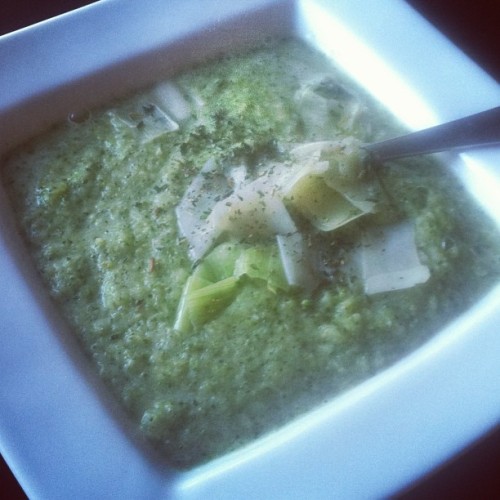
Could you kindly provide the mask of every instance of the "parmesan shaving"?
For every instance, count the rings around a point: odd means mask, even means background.
[[[225,232],[238,239],[255,237],[259,238],[266,237],[271,237],[277,234],[285,234],[295,232],[297,228],[279,196],[274,191],[272,185],[266,177],[260,177],[255,180],[236,190],[229,196],[217,203],[208,217],[207,221],[222,232]]]
[[[289,234],[281,234],[276,237],[284,272],[289,285],[303,288],[306,292],[311,292],[318,286],[319,282],[318,275],[313,268],[307,247],[302,235],[297,232]]]
[[[430,276],[429,268],[421,263],[418,255],[418,251],[415,243],[414,226],[409,220],[399,224],[369,230],[365,232],[361,249],[361,267],[365,293],[369,295],[379,293],[410,288],[427,281]]]
[[[207,216],[221,197],[228,193],[229,187],[226,178],[217,172],[214,160],[210,159],[205,164],[201,171],[193,180],[175,210],[178,224],[181,233],[187,240],[190,246],[189,251],[191,259],[195,261],[201,258],[213,245],[221,231]]]

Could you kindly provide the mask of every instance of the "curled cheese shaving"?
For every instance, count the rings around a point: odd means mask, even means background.
[[[426,282],[430,276],[429,268],[421,263],[415,241],[414,226],[409,220],[398,224],[369,230],[364,232],[361,249],[361,265],[365,294],[372,294],[404,289]]]

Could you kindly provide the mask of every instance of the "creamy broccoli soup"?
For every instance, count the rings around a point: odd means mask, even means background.
[[[177,467],[191,467],[243,445],[384,368],[418,346],[487,291],[500,277],[500,240],[497,229],[444,167],[427,157],[373,166],[364,154],[360,144],[399,134],[400,128],[386,112],[318,54],[296,41],[284,41],[202,66],[131,97],[74,117],[7,155],[1,171],[23,234],[43,281],[101,375],[147,438]]]

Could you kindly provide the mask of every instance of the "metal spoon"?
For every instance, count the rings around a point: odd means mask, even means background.
[[[474,147],[500,144],[500,106],[479,113],[399,137],[375,143],[363,145],[363,148],[369,152],[374,160],[379,162],[414,155],[450,150],[457,150]]]

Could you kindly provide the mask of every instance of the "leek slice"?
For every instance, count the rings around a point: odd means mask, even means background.
[[[302,163],[306,163],[309,161],[319,161],[323,150],[330,148],[336,147],[338,145],[338,141],[316,141],[318,142],[313,142],[301,144],[296,145],[290,152],[291,157],[297,162]]]
[[[366,213],[337,191],[328,186],[321,175],[317,175],[309,170],[301,173],[299,178],[294,179],[291,185],[286,191],[286,201],[291,205],[310,221],[315,227],[322,231],[332,231],[350,222]]]
[[[225,279],[234,275],[235,264],[240,257],[244,248],[244,247],[236,243],[226,242],[215,247],[203,260],[197,268],[197,272],[206,279],[215,282]]]
[[[373,179],[367,179],[366,162],[366,154],[361,147],[361,142],[351,136],[340,141],[335,144],[331,143],[322,149],[320,157],[322,161],[328,161],[329,167],[324,176],[325,182],[331,187],[338,191],[353,204],[365,213],[373,212],[376,207],[375,200],[380,199],[382,195],[379,184]]]
[[[233,276],[213,283],[209,283],[204,286],[198,287],[202,282],[195,275],[188,277],[178,308],[174,329],[182,331],[190,331],[193,327],[197,327],[201,326],[215,317],[223,310],[234,300],[237,291],[238,279]]]
[[[364,234],[361,250],[361,263],[365,294],[372,294],[404,289],[426,282],[430,276],[429,268],[421,263],[419,258],[415,240],[414,226],[409,220],[399,224],[367,230]]]
[[[269,290],[275,292],[279,290],[286,290],[290,288],[285,275],[276,245],[265,245],[249,246],[241,244],[228,242],[218,246],[203,259],[188,279],[184,287],[178,307],[174,328],[185,332],[189,331],[194,327],[199,327],[214,318],[230,305],[236,296],[240,278],[245,275],[252,279],[257,279],[265,281]]]
[[[195,269],[193,273],[188,279],[184,287],[177,311],[174,328],[181,331],[189,331],[192,327],[201,325],[213,318],[229,305],[236,295],[236,287],[238,280],[234,275],[235,261],[242,251],[239,247],[230,243],[226,243],[215,248]]]
[[[193,325],[191,321],[189,303],[189,299],[193,292],[198,289],[211,284],[210,282],[194,274],[189,277],[184,287],[179,304],[177,309],[176,318],[174,325],[174,329],[184,332],[192,330]]]
[[[234,300],[237,291],[238,279],[234,277],[230,277],[225,279],[198,289],[193,291],[186,298],[185,303],[190,322],[195,327],[199,327],[212,319],[228,306]]]
[[[380,193],[374,180],[366,181],[364,155],[360,147],[360,142],[353,138],[346,138],[339,141],[323,141],[305,144],[295,147],[291,152],[291,156],[296,162],[303,163],[303,167],[288,183],[284,190],[286,198],[290,204],[307,218],[319,229],[323,231],[331,231],[348,223],[361,216],[374,211],[376,207],[375,200]]]
[[[275,293],[279,290],[288,290],[290,287],[287,281],[277,247],[274,245],[259,245],[250,247],[242,251],[235,264],[234,275],[238,277],[245,275],[252,279],[259,279],[267,282],[267,286],[269,290]]]

